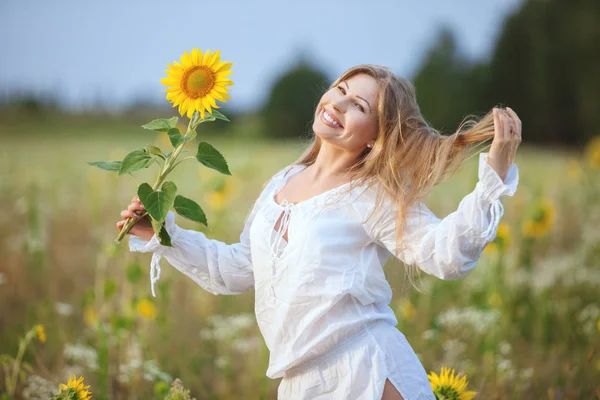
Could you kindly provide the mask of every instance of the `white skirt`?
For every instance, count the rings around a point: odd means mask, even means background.
[[[284,400],[378,400],[382,398],[386,377],[393,384],[405,400],[435,400],[426,372],[417,356],[403,334],[395,327],[386,322],[381,321],[363,329],[357,333],[337,344],[335,348],[326,354],[299,366],[291,369],[286,372],[278,388],[278,400]]]

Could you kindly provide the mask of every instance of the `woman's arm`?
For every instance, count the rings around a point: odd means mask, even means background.
[[[154,296],[154,283],[158,280],[160,273],[160,258],[164,256],[171,265],[189,277],[200,286],[209,292],[215,294],[241,294],[254,288],[254,279],[250,248],[250,228],[256,214],[269,190],[271,180],[264,188],[247,217],[238,243],[230,245],[214,239],[209,239],[203,232],[183,229],[174,223],[175,214],[170,210],[164,223],[165,227],[171,238],[172,247],[162,246],[155,235],[148,241],[132,235],[129,242],[131,252],[153,252],[151,268],[152,292]]]
[[[478,181],[474,190],[462,199],[457,210],[442,219],[438,218],[422,201],[408,208],[403,237],[403,245],[404,253],[400,255],[402,261],[410,265],[417,265],[420,269],[441,279],[449,280],[461,278],[474,268],[484,248],[495,238],[499,222],[504,213],[500,197],[514,195],[518,185],[519,176],[516,164],[512,163],[503,182],[496,172],[487,162],[488,153],[480,153],[479,160]],[[395,205],[390,205],[389,210],[385,210],[378,219],[368,226],[368,230],[374,241],[386,248],[393,254],[396,246],[395,222],[396,210]]]

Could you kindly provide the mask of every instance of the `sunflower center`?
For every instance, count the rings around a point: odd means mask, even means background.
[[[200,98],[206,96],[212,89],[215,83],[216,77],[213,71],[208,66],[196,66],[186,71],[182,80],[181,81],[181,88],[187,97],[194,99]]]
[[[459,400],[460,398],[460,394],[454,387],[450,386],[439,386],[435,391],[437,394],[442,395],[444,399],[451,400]]]

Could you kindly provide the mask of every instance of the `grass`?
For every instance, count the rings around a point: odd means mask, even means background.
[[[0,118],[0,258],[0,354],[15,355],[20,337],[35,324],[44,324],[48,340],[44,343],[31,343],[24,357],[33,369],[26,376],[38,376],[53,384],[65,381],[70,372],[83,374],[95,398],[164,398],[165,381],[180,377],[196,399],[275,398],[278,382],[264,377],[269,356],[253,317],[253,292],[238,296],[212,296],[164,262],[157,298],[150,298],[148,271],[151,256],[129,253],[126,244],[114,245],[119,214],[136,192],[137,183],[154,177],[154,170],[123,177],[86,165],[87,161],[120,159],[129,151],[152,143],[166,149],[168,144],[162,136],[139,128],[149,117],[64,116],[51,114],[39,119],[7,114]],[[419,293],[405,284],[402,263],[392,259],[384,269],[395,293],[392,305],[402,330],[429,372],[445,365],[467,374],[470,389],[486,399],[591,398],[600,390],[600,299],[596,293],[600,280],[600,234],[597,228],[600,218],[600,173],[586,167],[577,153],[528,148],[525,142],[516,158],[521,180],[516,196],[502,199],[506,210],[502,222],[509,230],[510,244],[486,251],[475,269],[463,279],[445,282],[424,274],[420,283],[430,294]],[[261,139],[255,123],[231,125],[233,132],[211,132],[206,139],[224,154],[233,176],[225,177],[190,160],[181,165],[173,176],[182,194],[199,202],[207,211],[209,228],[178,218],[180,226],[204,231],[208,236],[229,243],[237,242],[245,217],[268,177],[295,160],[303,149],[300,142],[279,142]],[[463,196],[472,191],[477,180],[477,161],[474,157],[451,179],[435,188],[426,203],[440,217],[454,211]],[[535,210],[540,197],[552,205],[555,217],[546,234],[532,239],[521,235],[521,226]],[[18,390],[33,390],[33,379],[20,385]]]

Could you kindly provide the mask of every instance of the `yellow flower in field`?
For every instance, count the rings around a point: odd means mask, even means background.
[[[510,228],[508,224],[504,223],[500,223],[498,226],[497,233],[495,238],[492,242],[488,244],[484,250],[484,254],[492,253],[498,251],[503,251],[507,248],[510,243],[511,236],[510,235]]]
[[[35,326],[36,334],[37,337],[39,341],[43,343],[47,340],[45,330],[43,326],[44,325],[39,324]]]
[[[410,300],[408,299],[404,299],[400,302],[399,306],[401,314],[405,320],[410,321],[414,320],[414,319],[416,315],[416,310],[414,306]]]
[[[226,207],[232,196],[235,191],[236,186],[236,182],[234,178],[229,178],[224,180],[221,187],[216,190],[211,192],[207,194],[206,200],[211,208],[214,210],[220,210]]]
[[[192,117],[195,111],[199,111],[203,120],[206,110],[210,115],[213,108],[219,108],[216,104],[215,99],[223,102],[232,97],[227,93],[228,85],[233,85],[233,81],[225,77],[233,73],[230,69],[233,64],[220,61],[220,51],[212,52],[208,50],[203,54],[201,50],[194,48],[189,55],[186,50],[180,58],[180,63],[176,61],[165,70],[167,77],[161,79],[161,83],[169,87],[164,91],[167,92],[166,99],[172,102],[173,107],[178,106],[178,110],[181,115],[187,114],[188,119]]]
[[[600,135],[597,135],[590,140],[587,144],[585,149],[585,153],[588,163],[591,167],[596,169],[600,169]]]
[[[137,311],[142,317],[147,319],[151,319],[155,318],[156,314],[156,309],[154,305],[151,301],[147,299],[143,299],[136,304]]]
[[[442,367],[439,377],[435,372],[431,372],[428,376],[432,389],[437,399],[454,400],[471,400],[477,393],[473,391],[465,391],[466,387],[468,383],[465,376],[459,379],[458,375],[455,376],[455,371],[446,367]]]
[[[84,309],[84,321],[88,327],[93,327],[96,325],[97,319],[97,314],[95,310],[90,306],[89,306]]]
[[[530,220],[525,221],[523,227],[523,231],[526,236],[535,237],[539,237],[545,235],[553,225],[555,216],[555,208],[551,203],[541,198],[538,203]]]
[[[88,390],[90,386],[84,386],[83,379],[82,375],[79,379],[76,379],[74,375],[70,375],[69,379],[67,384],[59,384],[59,393],[58,398],[61,399],[88,400],[92,399],[90,390]]]

